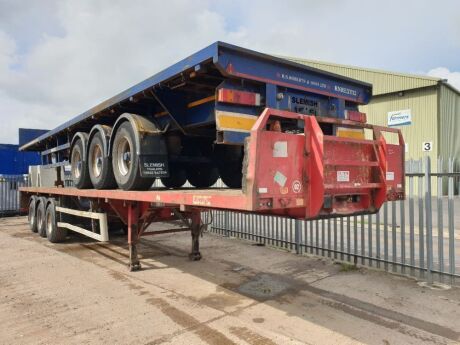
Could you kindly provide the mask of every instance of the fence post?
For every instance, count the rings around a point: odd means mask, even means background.
[[[295,219],[295,248],[296,254],[300,254],[300,221],[297,219]]]
[[[415,210],[414,194],[414,177],[409,175],[409,199],[408,203],[409,211],[409,253],[410,267],[411,265],[410,272],[411,276],[415,276],[415,230],[414,232],[415,224],[415,218],[414,214]],[[410,169],[410,173],[414,173],[413,166],[412,162],[411,160]]]
[[[425,212],[426,234],[426,240],[427,252],[426,256],[427,262],[427,281],[429,285],[433,283],[432,273],[433,267],[433,257],[432,234],[432,203],[431,196],[432,198],[431,187],[431,161],[429,156],[426,157],[425,172]]]
[[[443,217],[443,176],[438,174],[437,183],[437,212],[438,218],[437,216],[438,238],[438,252],[439,270],[441,273],[439,276],[440,281],[443,282],[444,278],[443,279],[444,267],[444,240]],[[438,159],[437,172],[439,173],[443,173],[443,160],[440,156]]]
[[[225,236],[228,237],[229,237],[229,211],[224,211],[224,218]]]
[[[454,179],[452,175],[449,175],[448,180],[448,218],[449,240],[449,272],[451,275],[451,284],[454,284],[455,282],[454,274],[456,273],[455,260],[455,239],[454,216],[454,199],[453,201],[454,193]],[[449,158],[448,173],[451,174],[454,172],[454,160]]]

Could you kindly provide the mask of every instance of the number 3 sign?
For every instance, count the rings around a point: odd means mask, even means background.
[[[433,149],[433,142],[431,141],[427,142],[423,142],[422,145],[422,151],[427,152],[431,152]]]

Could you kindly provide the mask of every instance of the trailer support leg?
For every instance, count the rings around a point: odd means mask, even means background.
[[[193,261],[197,261],[201,259],[201,254],[199,250],[199,242],[201,234],[201,215],[200,211],[194,211],[191,215],[191,225],[192,247],[191,253],[189,255],[189,259]]]
[[[138,224],[139,222],[139,210],[137,204],[129,203],[128,208],[128,234],[129,256],[129,271],[135,271],[140,270],[141,267],[137,251],[137,245],[139,238]]]

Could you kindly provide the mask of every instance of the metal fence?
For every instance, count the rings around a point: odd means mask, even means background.
[[[339,261],[379,268],[424,279],[430,283],[437,282],[452,284],[460,282],[460,231],[455,211],[460,199],[454,192],[454,186],[458,185],[459,173],[454,173],[454,160],[448,160],[446,172],[431,173],[431,163],[428,157],[424,162],[414,162],[406,164],[408,169],[406,183],[406,201],[386,202],[378,214],[309,221],[295,220],[280,217],[257,215],[237,212],[213,211],[213,222],[209,231],[225,236],[241,238],[265,245],[281,248],[300,254],[307,253],[332,258]],[[442,171],[443,163],[438,161],[438,171]]]
[[[18,188],[22,186],[28,186],[28,175],[0,175],[0,216],[4,216],[15,215],[19,214],[20,210],[20,204],[19,193]]]

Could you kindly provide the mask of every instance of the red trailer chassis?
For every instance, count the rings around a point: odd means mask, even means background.
[[[120,219],[127,227],[130,258],[129,267],[134,270],[140,267],[136,246],[141,236],[185,230],[145,231],[151,223],[179,219],[183,220],[192,235],[192,250],[189,257],[193,260],[200,260],[199,239],[202,230],[201,213],[208,209],[220,209],[276,215],[299,219],[310,219],[377,212],[385,200],[404,200],[404,142],[399,130],[360,123],[353,121],[311,116],[267,108],[254,125],[247,143],[244,164],[243,188],[238,190],[211,188],[207,189],[184,189],[176,190],[160,189],[145,191],[102,190],[53,187],[28,187],[20,188],[23,208],[27,207],[31,195],[43,196],[54,200],[57,205],[63,197],[91,199],[93,209],[101,210]],[[371,131],[372,139],[367,140],[333,135],[333,129],[329,136],[324,134],[323,128],[335,128],[340,127],[347,129],[365,129]],[[298,131],[283,131],[281,125],[287,121],[298,123]],[[397,143],[388,144],[384,135],[385,131],[397,134]]]

